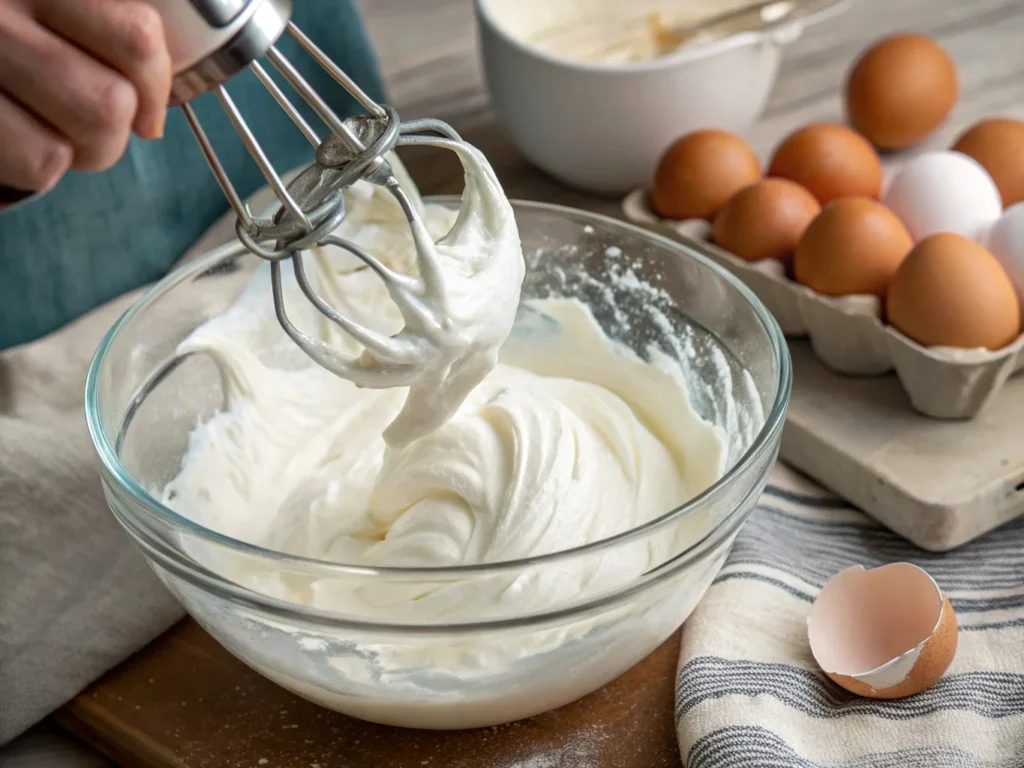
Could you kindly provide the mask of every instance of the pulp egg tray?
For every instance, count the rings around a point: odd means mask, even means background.
[[[924,347],[882,322],[882,304],[877,296],[858,295],[842,297],[826,297],[788,278],[782,263],[772,258],[750,263],[710,243],[710,224],[702,220],[675,221],[662,219],[651,210],[645,190],[636,190],[625,198],[622,205],[626,219],[642,225],[660,225],[688,242],[697,242],[701,252],[741,279],[768,308],[787,337],[808,337],[815,354],[825,365],[839,373],[860,376],[873,376],[895,371],[915,410],[931,418],[962,419],[974,417],[997,393],[1010,375],[1024,368],[1024,335],[1002,350]]]

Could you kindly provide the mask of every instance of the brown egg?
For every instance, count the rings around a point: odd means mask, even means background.
[[[758,261],[768,257],[787,263],[791,260],[792,252],[808,224],[820,212],[820,206],[808,191],[794,182],[784,179],[767,178],[742,190],[732,197],[715,219],[712,229],[713,241],[722,248],[748,261]]]
[[[858,695],[881,699],[901,698],[921,692],[938,681],[953,661],[958,645],[958,624],[951,604],[928,573],[911,563],[893,563],[869,570],[857,565],[840,572],[825,584],[812,606],[807,620],[808,638],[812,655],[825,674],[840,686]]]
[[[794,256],[794,276],[797,281],[822,294],[833,296],[860,294],[884,295],[899,265],[913,246],[913,239],[895,214],[876,201],[859,196],[838,200],[826,206],[807,228],[796,248]]]
[[[920,35],[896,35],[882,40],[863,53],[850,73],[846,85],[846,104],[849,118],[854,127],[877,147],[884,149],[903,149],[923,139],[943,123],[955,105],[958,95],[958,79],[955,64],[947,52],[931,39]]]
[[[881,193],[883,176],[881,162],[874,148],[866,139],[849,128],[841,125],[820,123],[806,126],[791,134],[777,147],[768,169],[768,176],[787,178],[800,184],[813,194],[821,204],[825,205],[839,198],[854,196],[878,198]]]
[[[702,219],[711,220],[737,191],[756,182],[761,178],[760,165],[756,155],[742,139],[725,131],[715,130],[701,130],[687,135],[676,141],[664,154],[658,164],[651,192],[651,201],[656,212],[664,218],[679,219]]]
[[[999,190],[1004,209],[1024,199],[1024,121],[1007,118],[990,118],[976,123],[958,138],[952,149],[972,157],[987,170]]]
[[[1009,277],[997,260],[980,245],[957,234],[941,233],[926,238],[916,245],[897,270],[887,293],[886,310],[890,324],[906,336],[924,346],[1000,349],[1015,340],[1022,330],[1019,301]]]

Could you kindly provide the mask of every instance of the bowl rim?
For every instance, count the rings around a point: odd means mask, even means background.
[[[99,383],[100,374],[108,351],[122,329],[153,300],[188,277],[209,269],[210,263],[236,250],[241,254],[249,253],[239,242],[229,242],[179,266],[143,293],[107,331],[94,354],[87,373],[85,391],[85,416],[90,439],[106,473],[150,515],[177,530],[183,530],[206,542],[298,570],[367,576],[388,576],[436,579],[499,573],[569,560],[629,543],[698,511],[729,491],[733,480],[773,448],[773,436],[782,428],[792,383],[792,369],[788,346],[777,322],[757,296],[737,277],[702,253],[698,243],[685,243],[614,217],[551,203],[510,199],[513,209],[526,209],[567,216],[582,222],[611,227],[693,259],[733,287],[749,303],[768,338],[778,371],[776,394],[762,426],[744,453],[715,482],[689,500],[640,525],[588,544],[516,560],[442,567],[372,566],[356,565],[285,553],[230,537],[201,525],[163,504],[141,485],[122,464],[102,425]],[[669,562],[690,553],[700,554],[701,545],[728,522],[731,514],[675,555]],[[457,195],[424,196],[424,203],[457,204],[461,198]]]

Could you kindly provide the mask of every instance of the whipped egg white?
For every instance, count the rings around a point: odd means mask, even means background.
[[[267,270],[261,269],[229,311],[197,328],[178,351],[211,355],[221,373],[227,407],[194,429],[180,473],[162,490],[165,503],[209,529],[271,549],[348,565],[440,567],[518,560],[594,543],[659,517],[714,483],[725,470],[725,436],[693,411],[677,362],[655,353],[646,361],[606,337],[586,306],[574,299],[531,300],[518,307],[524,264],[512,210],[484,157],[471,148],[460,156],[468,179],[460,210],[421,201],[408,180],[403,185],[419,210],[451,283],[444,305],[471,342],[445,371],[467,359],[466,369],[447,390],[435,375],[410,387],[361,388],[311,363],[280,329],[274,313]],[[318,580],[256,568],[245,558],[224,558],[219,569],[235,581],[275,597],[359,617],[405,622],[473,620],[543,609],[623,583],[664,561],[670,540],[654,538],[552,569],[413,584],[374,579]],[[313,250],[305,268],[316,290],[340,312],[383,335],[401,334],[407,322],[375,273],[338,251]],[[386,190],[361,181],[346,191],[347,213],[339,231],[398,272],[415,274],[418,247],[399,206]],[[285,295],[289,314],[302,330],[357,360],[367,351],[313,308],[286,274]]]

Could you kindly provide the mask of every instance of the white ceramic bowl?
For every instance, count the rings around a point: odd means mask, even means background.
[[[842,8],[846,3],[833,4],[826,12],[686,48],[653,60],[616,64],[580,62],[557,57],[522,42],[531,36],[530,24],[550,25],[553,13],[579,4],[568,0],[546,6],[542,14],[523,14],[519,5],[527,0],[475,0],[484,70],[494,109],[518,149],[526,158],[563,183],[597,194],[622,194],[648,183],[660,155],[675,138],[699,128],[715,127],[740,133],[761,115],[775,82],[784,45],[798,38],[807,25]]]

